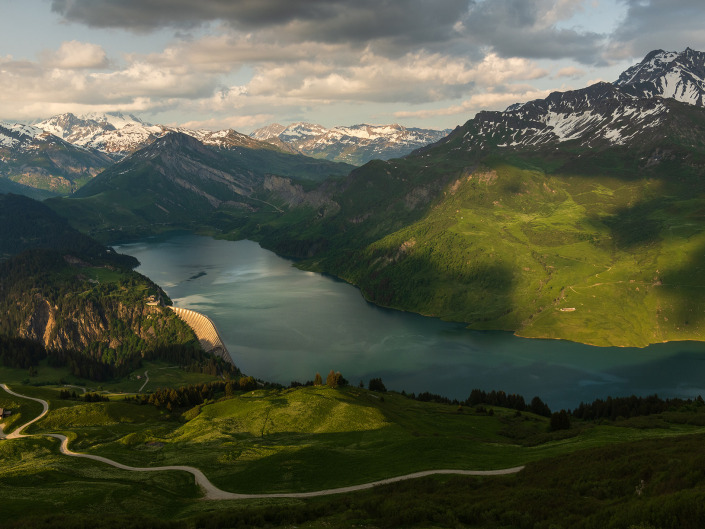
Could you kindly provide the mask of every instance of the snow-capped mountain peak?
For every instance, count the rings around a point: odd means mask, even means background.
[[[649,97],[658,96],[675,99],[680,101],[699,106],[705,106],[705,53],[686,48],[683,52],[672,52],[660,50],[651,51],[639,64],[633,66],[625,71],[614,84],[626,93],[639,97]]]
[[[36,124],[41,129],[77,146],[94,149],[116,157],[120,158],[148,144],[165,133],[166,127],[151,125],[133,115],[116,112],[107,113],[90,113],[79,116],[70,113],[62,114]]]

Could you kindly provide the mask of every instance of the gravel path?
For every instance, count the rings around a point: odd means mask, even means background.
[[[149,381],[148,371],[146,370],[144,373],[145,378],[145,382],[142,385],[138,391],[138,393],[142,393],[142,392]]]
[[[89,459],[101,462],[123,470],[144,472],[163,471],[184,471],[192,474],[204,493],[204,500],[232,500],[274,498],[306,498],[352,492],[368,489],[381,485],[433,475],[444,474],[482,476],[492,476],[514,474],[522,470],[524,466],[495,470],[428,470],[358,485],[309,492],[293,493],[249,494],[241,494],[228,492],[220,489],[211,483],[202,471],[194,467],[177,465],[153,467],[132,467],[101,456],[74,452],[68,448],[68,438],[61,434],[40,434],[61,440],[61,453],[69,456]],[[21,438],[31,436],[20,433],[25,429],[45,416],[48,411],[48,403],[41,399],[21,395],[9,389],[6,384],[0,384],[5,391],[15,396],[35,401],[42,404],[43,410],[39,416],[23,425],[3,438],[10,439]]]

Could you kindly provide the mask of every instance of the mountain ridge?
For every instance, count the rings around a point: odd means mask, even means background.
[[[414,127],[408,128],[397,124],[385,125],[360,124],[349,126],[337,126],[329,129],[317,124],[298,122],[285,126],[275,123],[253,131],[249,136],[281,146],[285,146],[294,151],[306,155],[333,161],[340,161],[357,165],[362,165],[374,159],[388,159],[401,157],[420,147],[436,142],[448,134],[450,130],[423,129]]]

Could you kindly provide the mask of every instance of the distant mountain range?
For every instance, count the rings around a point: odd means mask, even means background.
[[[451,130],[407,128],[397,124],[389,125],[356,125],[348,127],[341,126],[328,129],[319,125],[301,122],[286,126],[275,123],[256,130],[249,135],[253,138],[271,143],[281,148],[313,157],[348,163],[355,165],[362,165],[374,159],[386,160],[404,156],[416,149],[438,141],[447,135]]]
[[[179,132],[193,137],[206,145],[227,149],[242,147],[310,156],[328,160],[360,165],[374,158],[387,159],[405,155],[420,147],[439,140],[449,132],[420,129],[408,129],[398,125],[380,126],[363,125],[326,129],[320,126],[299,123],[286,127],[275,125],[260,129],[249,136],[230,129],[217,131],[199,130],[150,124],[131,114],[111,112],[103,114],[93,113],[77,116],[68,112],[31,125],[0,122],[0,189],[30,195],[37,198],[74,192],[104,169],[149,145],[170,132]],[[39,195],[34,189],[44,190]]]

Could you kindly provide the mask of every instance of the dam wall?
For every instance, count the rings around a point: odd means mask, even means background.
[[[213,322],[206,316],[198,312],[187,309],[170,306],[168,308],[175,312],[180,318],[192,328],[204,350],[224,359],[234,365],[232,358],[221,338]]]

